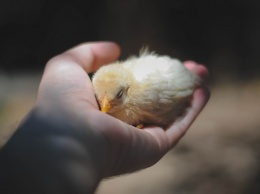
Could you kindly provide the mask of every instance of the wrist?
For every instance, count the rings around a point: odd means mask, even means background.
[[[23,188],[27,186],[29,190],[42,188],[46,189],[46,193],[73,193],[73,191],[77,193],[92,193],[102,178],[102,168],[105,155],[105,144],[102,138],[89,126],[78,119],[73,119],[64,113],[59,112],[47,114],[38,109],[34,109],[20,126],[17,131],[2,150],[1,154],[7,155],[6,160],[12,161],[11,171],[14,171],[12,179],[22,179],[17,181],[21,181]],[[35,188],[31,186],[33,184]]]

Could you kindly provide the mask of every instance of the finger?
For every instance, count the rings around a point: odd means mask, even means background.
[[[207,80],[209,77],[209,72],[206,67],[193,61],[185,61],[184,64],[185,67],[189,70],[196,74],[204,80]]]
[[[174,123],[172,127],[166,130],[167,136],[169,140],[168,147],[168,148],[166,143],[160,143],[160,145],[162,149],[166,148],[167,149],[171,147],[175,145],[178,141],[185,133],[186,131],[206,104],[209,98],[209,93],[207,89],[203,89],[201,88],[194,93],[194,99],[192,103],[192,107],[189,109],[187,113],[183,119],[179,121]],[[197,62],[191,61],[185,61],[184,64],[186,68],[199,76],[204,80],[208,79],[209,75],[209,73],[207,69],[202,65],[195,63]],[[164,137],[165,133],[164,133],[163,129],[162,129],[158,127],[155,127],[146,129],[145,130],[154,136],[158,142],[165,141]]]
[[[74,61],[75,61],[83,67],[88,73],[96,71],[100,66],[113,61],[117,59],[120,53],[120,49],[118,45],[112,42],[95,42],[97,43],[92,43],[82,44],[67,51],[66,54],[71,54]]]
[[[174,122],[174,123],[170,128],[166,130],[166,132],[168,139],[170,145],[172,146],[176,144],[181,137],[185,134],[187,130],[199,114],[202,110],[206,104],[209,99],[210,95],[209,91],[208,90],[203,88],[199,88],[194,92],[191,106],[187,111],[187,112],[183,118],[178,121]]]
[[[83,68],[88,74],[94,71],[100,66],[113,61],[118,57],[120,53],[120,49],[118,45],[112,42],[94,42],[90,43],[84,43],[77,46],[61,54],[54,57],[47,63],[44,74],[42,79],[42,83],[49,82],[51,85],[59,83],[72,83],[70,82],[78,83],[82,83],[78,80],[89,80],[87,74],[81,69]],[[88,88],[91,88],[91,86],[88,82]]]
[[[94,107],[98,107],[97,106],[94,95],[93,96],[92,85],[89,78],[86,73],[82,68],[84,68],[87,72],[91,72],[95,70],[100,66],[106,63],[108,63],[114,60],[119,56],[120,50],[118,46],[114,43],[110,42],[98,42],[94,43],[85,43],[77,46],[53,58],[47,63],[41,82],[38,93],[38,102],[44,102],[52,93],[52,98],[56,98],[58,102],[62,99],[69,99],[74,100],[71,95],[73,92],[74,96],[77,94],[77,98],[84,99],[84,101],[93,102]]]
[[[96,71],[100,66],[111,62],[117,59],[120,53],[120,49],[118,45],[116,43],[110,42],[94,42],[90,43],[84,43],[77,46],[57,56],[50,60],[48,64],[52,64],[51,65],[47,65],[53,67],[54,65],[53,64],[59,64],[64,63],[69,64],[67,63],[75,64],[79,65],[84,68],[87,73],[90,73]]]

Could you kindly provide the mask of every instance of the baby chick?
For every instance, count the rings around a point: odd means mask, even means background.
[[[167,56],[161,56],[145,51],[138,57],[132,57],[123,62],[118,61],[100,68],[94,75],[92,80],[94,92],[101,109],[101,111],[113,116],[129,124],[142,128],[143,124],[153,124],[164,127],[170,124],[183,113],[195,88],[199,85],[200,81],[199,77],[185,68],[179,60],[171,58]]]

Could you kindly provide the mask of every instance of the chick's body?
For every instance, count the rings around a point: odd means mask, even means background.
[[[96,97],[103,111],[131,125],[146,124],[155,124],[161,126],[165,126],[173,122],[183,111],[185,105],[188,101],[199,81],[199,78],[194,74],[187,70],[180,61],[171,58],[167,56],[159,56],[154,54],[144,53],[137,57],[132,57],[124,62],[117,62],[100,68],[95,74],[93,78],[93,86]]]

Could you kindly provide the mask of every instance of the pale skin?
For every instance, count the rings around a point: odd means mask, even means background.
[[[40,188],[46,188],[46,193],[93,193],[101,180],[105,177],[127,173],[149,167],[157,162],[172,148],[176,145],[206,104],[209,98],[209,92],[204,88],[198,88],[194,93],[191,105],[183,118],[166,129],[155,126],[146,126],[141,130],[122,122],[100,111],[93,92],[91,81],[87,73],[94,72],[101,66],[117,59],[121,51],[117,44],[110,42],[94,42],[81,44],[51,59],[47,64],[39,87],[38,94],[35,104],[24,123],[18,128],[17,132],[10,140],[4,149],[4,154],[16,159],[16,168],[20,169],[18,161],[23,161],[32,172],[36,172],[33,178],[26,174],[17,176],[23,179],[33,180]],[[208,78],[208,72],[205,67],[192,61],[188,61],[184,64],[189,70],[194,72],[204,79]],[[33,194],[33,188],[23,185],[26,191]],[[52,187],[48,182],[51,177],[56,177],[51,183]],[[34,125],[38,127],[36,133]],[[11,177],[14,182],[16,177]],[[30,144],[27,148],[24,144]],[[17,155],[17,149],[21,154]],[[55,154],[49,154],[55,151]]]

